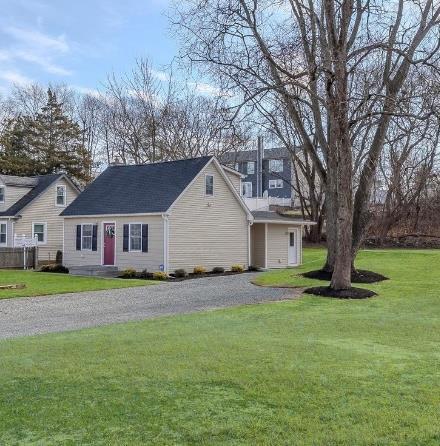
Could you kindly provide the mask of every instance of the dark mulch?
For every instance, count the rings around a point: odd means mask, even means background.
[[[372,297],[378,295],[374,292],[369,290],[354,287],[344,290],[335,290],[329,287],[313,287],[305,290],[304,289],[304,293],[326,297],[329,297],[343,299],[364,299]]]
[[[374,283],[386,280],[389,278],[387,277],[375,272],[366,270],[356,270],[352,271],[351,282],[356,283]],[[307,278],[321,280],[330,281],[332,277],[332,273],[327,271],[321,270],[315,270],[303,273],[302,276]]]

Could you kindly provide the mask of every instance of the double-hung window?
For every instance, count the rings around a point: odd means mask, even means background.
[[[47,239],[46,223],[33,223],[32,226],[32,237],[37,239],[38,244],[44,244],[47,242],[46,237]]]
[[[7,241],[7,224],[5,223],[1,223],[0,221],[0,245],[6,245]]]
[[[65,206],[66,204],[66,186],[62,185],[60,185],[56,187],[56,205],[59,206]]]
[[[84,224],[82,225],[81,238],[81,249],[84,250],[92,250],[93,227],[93,225],[91,224]]]
[[[5,188],[4,186],[0,186],[0,203],[4,203],[5,201]]]
[[[274,159],[270,159],[269,162],[269,168],[270,172],[278,172],[278,173],[283,171],[283,160]]]
[[[130,230],[129,241],[130,251],[138,251],[140,252],[142,248],[142,224],[130,224]]]
[[[214,192],[214,179],[213,175],[206,175],[205,178],[205,195],[208,196],[213,196]]]
[[[275,179],[273,180],[269,180],[269,189],[282,188],[283,188],[283,180],[281,179]]]

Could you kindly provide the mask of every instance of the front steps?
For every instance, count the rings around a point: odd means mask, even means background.
[[[69,268],[69,273],[73,275],[89,276],[102,277],[117,277],[119,274],[118,268],[115,266],[91,265],[85,266],[73,266]]]

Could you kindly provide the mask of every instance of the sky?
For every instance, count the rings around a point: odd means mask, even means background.
[[[23,84],[34,82],[45,84],[66,84],[82,92],[94,91],[100,87],[110,72],[123,73],[129,71],[135,63],[136,58],[147,57],[159,72],[177,56],[177,42],[173,39],[166,14],[169,9],[169,0],[0,0],[0,93],[7,94],[13,84]]]

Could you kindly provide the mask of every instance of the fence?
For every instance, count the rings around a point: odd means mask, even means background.
[[[0,248],[0,269],[9,268],[36,268],[38,260],[37,257],[37,249],[38,248],[34,247],[26,248]]]

